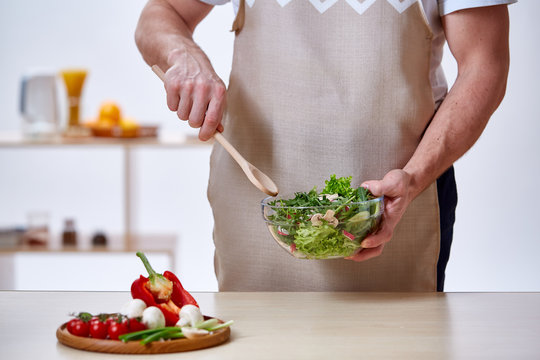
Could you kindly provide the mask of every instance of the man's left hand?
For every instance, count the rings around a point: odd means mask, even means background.
[[[345,258],[351,260],[360,262],[381,255],[385,244],[391,240],[395,228],[412,200],[410,197],[410,188],[411,176],[406,172],[397,168],[387,173],[382,180],[365,181],[361,186],[369,189],[372,194],[378,197],[383,195],[385,196],[384,203],[385,208],[382,217],[381,228],[375,233],[370,235],[363,240],[361,244],[363,248],[360,252],[353,256]]]

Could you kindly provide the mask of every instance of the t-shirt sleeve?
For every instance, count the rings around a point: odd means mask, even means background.
[[[229,0],[199,0],[199,1],[212,5],[222,5],[227,3],[231,1]]]
[[[438,0],[439,11],[440,17],[456,11],[471,8],[489,6],[497,5],[510,4],[517,2],[517,0]]]

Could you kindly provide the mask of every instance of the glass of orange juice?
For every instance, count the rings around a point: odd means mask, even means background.
[[[68,108],[68,128],[80,126],[79,116],[81,96],[83,87],[88,71],[85,69],[65,69],[60,71],[60,74],[63,79],[66,88]]]

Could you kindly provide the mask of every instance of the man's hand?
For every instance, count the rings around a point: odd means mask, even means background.
[[[381,228],[374,234],[370,235],[363,240],[361,244],[364,249],[357,254],[346,259],[348,259],[360,262],[381,255],[385,244],[391,240],[395,228],[411,201],[409,189],[411,179],[409,174],[402,170],[396,169],[387,173],[382,180],[376,181],[376,180],[364,182],[361,186],[369,189],[373,195],[378,197],[384,195],[385,197],[384,201],[385,209],[382,218]]]
[[[179,119],[188,120],[191,127],[200,128],[199,137],[203,141],[211,138],[216,131],[222,131],[221,121],[225,106],[226,89],[222,80],[218,77],[204,52],[197,46],[192,37],[193,31],[200,22],[211,10],[212,6],[198,0],[149,0],[140,17],[135,36],[137,45],[144,59],[150,66],[157,65],[166,72],[165,77],[165,86],[167,93],[167,102],[170,109],[177,112]]]
[[[189,125],[194,128],[201,128],[199,138],[204,141],[210,139],[216,131],[223,131],[221,120],[224,112],[226,100],[226,88],[222,80],[218,77],[204,53],[197,47],[186,47],[171,51],[167,61],[171,65],[165,75],[165,86],[167,93],[167,103],[170,111],[176,111],[179,119],[188,121]]]

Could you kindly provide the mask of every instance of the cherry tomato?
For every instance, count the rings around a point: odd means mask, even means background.
[[[118,337],[123,334],[128,333],[128,329],[127,322],[113,322],[109,325],[108,330],[109,339],[118,340]]]
[[[130,318],[128,321],[128,328],[129,332],[134,332],[144,330],[146,329],[146,325],[141,322],[141,318]]]
[[[79,319],[72,319],[68,324],[67,328],[70,333],[74,335],[84,337],[88,337],[89,333],[89,324]]]
[[[108,319],[112,317],[114,315],[104,314],[101,314],[93,316],[89,322],[90,324],[91,325],[97,322],[102,322],[104,323],[108,321]]]
[[[108,327],[114,323],[118,322],[118,317],[116,316],[111,316],[106,319],[106,323]]]
[[[108,327],[106,323],[101,321],[100,322],[98,318],[98,321],[93,321],[90,325],[90,330],[89,330],[91,338],[102,339],[106,339],[108,334]]]
[[[80,319],[72,319],[67,323],[66,328],[70,334],[71,333],[72,333],[73,326],[75,322],[79,320]]]

